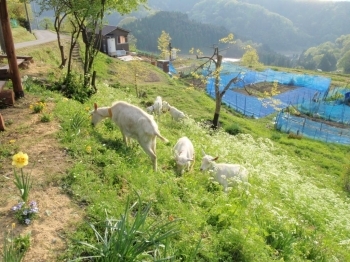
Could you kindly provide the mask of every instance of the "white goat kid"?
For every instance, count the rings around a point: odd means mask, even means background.
[[[248,182],[248,176],[249,174],[246,168],[239,164],[235,164],[215,163],[215,161],[219,158],[208,155],[203,151],[203,156],[202,161],[200,169],[202,172],[207,170],[211,172],[214,180],[223,186],[225,193],[228,186],[232,184],[237,179],[243,182]]]
[[[171,106],[168,102],[164,101],[163,102],[163,112],[169,111],[170,114],[175,121],[178,121],[184,118],[186,118],[186,115],[184,113],[173,106]]]
[[[148,113],[152,115],[154,111],[154,106],[153,105],[148,107],[147,106],[146,110]]]
[[[169,112],[170,106],[170,105],[167,101],[163,100],[162,107],[163,114],[164,112],[165,114],[168,110]]]
[[[101,120],[105,118],[110,117],[115,124],[119,127],[121,132],[123,136],[123,139],[128,147],[131,138],[137,140],[140,145],[147,154],[148,154],[152,161],[154,171],[157,171],[156,141],[156,137],[158,137],[167,143],[169,141],[161,135],[158,129],[158,124],[154,121],[153,117],[148,114],[140,108],[126,102],[122,101],[118,101],[111,106],[113,107],[102,107],[98,108],[96,102],[94,105],[94,109],[91,113],[92,117],[92,123],[95,127]]]
[[[182,137],[180,138],[179,138],[173,149],[174,155],[175,160],[177,164],[177,171],[179,174],[183,174],[185,170],[190,171],[192,170],[195,160],[195,153],[193,145],[191,141],[186,137]]]

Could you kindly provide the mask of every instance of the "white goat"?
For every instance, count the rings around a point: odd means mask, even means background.
[[[233,164],[215,163],[215,161],[219,158],[208,155],[203,151],[203,156],[202,161],[200,169],[202,172],[207,170],[211,172],[214,179],[216,181],[224,187],[224,191],[226,191],[228,186],[236,179],[240,180],[243,182],[248,182],[248,170],[241,165],[237,164]]]
[[[186,168],[187,168],[188,171],[192,170],[195,160],[195,154],[193,145],[191,141],[185,136],[180,138],[179,138],[173,149],[174,155],[175,160],[177,164],[177,172],[182,175]]]
[[[158,117],[161,115],[162,111],[162,104],[163,104],[161,96],[157,96],[155,102],[154,100],[153,109],[153,113],[154,111],[155,115],[158,115]]]
[[[148,114],[140,108],[126,102],[122,101],[118,101],[111,106],[113,107],[102,107],[98,108],[96,102],[94,105],[94,109],[91,113],[92,117],[92,123],[94,126],[98,123],[103,119],[109,117],[113,120],[120,129],[123,136],[123,139],[128,147],[131,138],[137,140],[145,152],[148,154],[152,161],[154,171],[157,171],[156,141],[157,136],[164,141],[167,142],[169,141],[161,135],[158,129],[158,124],[154,121],[153,117]]]
[[[146,110],[148,113],[152,115],[154,111],[154,106],[153,105],[148,107],[147,106]]]
[[[170,106],[168,102],[164,100],[163,99],[162,108],[163,113],[167,113],[165,112],[169,111],[170,107],[168,106]]]
[[[186,115],[184,113],[173,106],[171,106],[168,102],[164,101],[163,104],[163,110],[164,112],[169,111],[169,112],[174,120],[177,121],[178,121],[186,117]]]

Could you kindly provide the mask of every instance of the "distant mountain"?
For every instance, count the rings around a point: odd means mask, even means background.
[[[117,13],[110,14],[106,18],[111,25],[116,25],[121,21],[129,16],[139,19],[154,15],[158,11],[181,12],[187,14],[186,21],[191,21],[214,28],[226,28],[227,31],[234,33],[235,39],[239,38],[245,41],[248,39],[255,43],[261,44],[268,47],[277,52],[288,54],[300,53],[310,47],[319,45],[328,41],[335,41],[339,36],[350,34],[350,1],[337,1],[295,0],[175,0],[149,0],[147,4],[149,9],[141,8],[136,12],[123,16]],[[49,16],[50,12],[47,12],[33,20],[39,21],[45,16]],[[33,10],[39,11],[38,5],[31,1]],[[169,24],[163,21],[160,25],[152,25],[157,27]],[[137,35],[141,36],[140,28]],[[152,31],[148,27],[145,31]]]
[[[134,21],[127,24],[123,24],[122,27],[132,33],[137,38],[137,49],[160,53],[159,52],[158,47],[158,39],[163,31],[169,34],[172,39],[171,42],[173,47],[176,48],[181,49],[183,54],[189,54],[188,51],[192,48],[208,49],[214,45],[212,44],[217,44],[220,39],[228,35],[229,32],[226,28],[198,22],[189,19],[187,14],[185,14],[178,12],[167,12],[161,11],[154,14]]]
[[[287,53],[299,52],[312,46],[318,45],[327,41],[333,41],[342,35],[350,34],[350,2],[291,0],[180,0],[149,0],[149,6],[155,10],[178,11],[183,12],[188,14],[189,18],[206,24],[211,24],[224,27],[238,35],[246,39],[250,39],[254,42],[264,44],[276,51]]]

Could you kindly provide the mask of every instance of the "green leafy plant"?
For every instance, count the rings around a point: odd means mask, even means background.
[[[89,258],[93,258],[97,261],[144,261],[148,260],[157,261],[163,261],[173,259],[172,255],[166,255],[167,251],[168,239],[178,234],[177,225],[178,220],[170,220],[164,223],[153,223],[149,224],[146,220],[151,210],[151,202],[144,207],[139,197],[138,200],[132,206],[128,200],[124,213],[119,219],[109,218],[107,217],[104,225],[105,229],[102,235],[94,225],[90,224],[95,234],[97,242],[95,244],[84,242],[78,242],[93,251],[94,255],[87,257],[81,257],[75,260],[81,260]],[[130,221],[131,216],[134,221]]]
[[[44,123],[50,122],[51,120],[51,115],[50,114],[46,114],[44,113],[41,117],[40,121]]]
[[[239,126],[240,125],[234,124],[232,124],[226,128],[225,129],[226,132],[232,135],[236,135],[242,132]]]
[[[24,258],[25,252],[29,249],[30,245],[30,235],[28,234],[24,236],[15,237],[14,233],[15,223],[13,223],[12,226],[11,230],[10,230],[4,234],[4,242],[2,256],[4,262],[20,262]]]

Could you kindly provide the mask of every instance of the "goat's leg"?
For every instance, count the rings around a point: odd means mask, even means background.
[[[153,150],[153,145],[155,148],[155,143],[151,143],[153,142],[151,141],[147,143],[140,143],[141,147],[142,147],[146,154],[148,154],[151,159],[153,164],[153,168],[156,173],[157,171],[157,157],[154,151]]]

